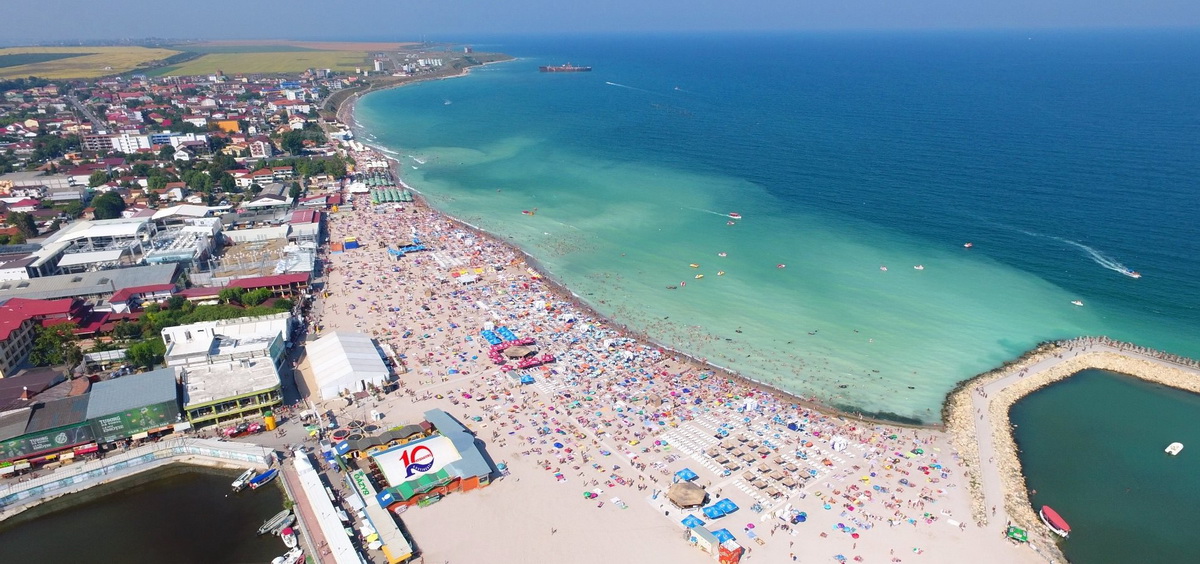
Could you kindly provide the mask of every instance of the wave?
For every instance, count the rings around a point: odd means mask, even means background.
[[[607,81],[604,84],[608,85],[627,89],[646,93],[658,96],[662,96],[662,94],[648,90],[640,88],[625,85],[613,82]]]

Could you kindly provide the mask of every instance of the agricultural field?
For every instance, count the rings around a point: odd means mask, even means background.
[[[357,67],[370,67],[367,63],[367,51],[323,51],[315,50],[259,51],[255,50],[248,52],[219,52],[209,53],[187,62],[158,70],[152,74],[178,76],[205,75],[212,74],[219,70],[228,75],[237,74],[253,74],[298,73],[310,68],[326,68],[341,71],[352,71]]]
[[[145,67],[156,61],[160,61],[179,53],[175,50],[138,47],[17,47],[0,49],[0,79],[36,76],[51,79],[91,78],[128,72]]]

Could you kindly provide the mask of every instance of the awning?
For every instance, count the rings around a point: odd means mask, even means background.
[[[144,439],[148,438],[148,433],[146,432],[142,432],[132,435],[130,438],[133,440]]]
[[[95,452],[99,450],[98,444],[94,443],[84,445],[74,448],[74,454],[85,454]]]
[[[16,468],[13,466],[4,466],[0,468],[0,475],[4,475],[12,473],[16,471]]]
[[[174,424],[173,428],[174,432],[180,432],[185,431],[192,428],[191,422],[181,422]]]
[[[69,460],[74,458],[76,453],[72,452],[68,451],[69,452],[62,453],[59,457],[60,460]]]

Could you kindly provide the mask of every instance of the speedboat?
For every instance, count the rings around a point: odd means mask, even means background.
[[[886,271],[889,269],[885,266],[881,265],[880,268],[881,271]]]
[[[923,265],[919,264],[912,267],[916,270],[924,270],[925,267]]]
[[[284,555],[274,558],[271,562],[271,564],[298,564],[304,561],[303,550],[297,547],[291,549]]]
[[[699,268],[700,266],[700,265],[696,263],[692,263],[688,265],[692,268]]]
[[[1128,268],[1125,268],[1121,273],[1132,278],[1141,278],[1141,274],[1138,272]]]
[[[1070,302],[1073,304],[1073,305],[1082,307],[1085,304],[1080,300],[1074,300]]]
[[[725,271],[718,271],[717,274],[719,276],[723,276],[725,273]]]
[[[965,249],[966,248],[971,248],[973,247],[973,243],[972,242],[968,242],[963,245]]]
[[[291,516],[291,509],[284,509],[263,523],[258,530],[258,534],[262,535],[281,527],[287,518]]]
[[[1173,456],[1178,455],[1183,448],[1183,444],[1178,442],[1174,442],[1166,447],[1165,452]]]
[[[254,478],[257,473],[256,469],[247,469],[232,482],[231,484],[233,491],[237,492],[242,490],[249,484],[250,480]]]
[[[285,527],[280,532],[280,536],[284,543],[289,548],[294,548],[298,545],[298,540],[294,530],[290,527]]]
[[[727,253],[725,252],[719,252],[718,255],[720,257],[726,257],[727,255]]]
[[[776,265],[777,268],[780,269],[786,268],[786,265],[781,263]]]
[[[727,216],[733,219],[741,219],[742,217],[743,216],[739,213],[735,212],[730,212]]]
[[[704,275],[702,274],[697,274],[696,276],[695,274],[695,279],[700,279],[704,278]]]
[[[261,486],[264,485],[274,479],[279,473],[278,469],[273,468],[261,474],[256,476],[250,480],[249,484],[252,489],[256,489]]]
[[[1066,521],[1054,510],[1048,506],[1043,506],[1039,512],[1039,515],[1044,523],[1053,531],[1057,534],[1065,538],[1069,537],[1070,527]]]

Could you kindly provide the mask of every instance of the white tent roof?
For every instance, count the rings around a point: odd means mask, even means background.
[[[389,372],[374,344],[369,336],[361,333],[333,332],[321,337],[306,347],[320,394],[323,399],[331,399],[337,397],[342,390],[361,391],[369,384],[382,385],[388,380]]]

